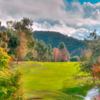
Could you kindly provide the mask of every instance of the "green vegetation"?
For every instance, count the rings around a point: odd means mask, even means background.
[[[68,100],[75,100],[74,96],[81,95],[86,95],[87,91],[88,90],[92,87],[91,86],[89,83],[85,88],[85,86],[88,82],[86,81],[90,81],[89,78],[85,77],[88,74],[79,71],[80,67],[79,68],[79,63],[73,62],[55,62],[56,63],[50,62],[29,62],[31,61],[27,62],[19,63],[17,66],[19,67],[23,74],[23,85],[25,90],[25,96],[31,97],[54,98],[59,98],[59,99],[55,99],[54,100],[67,100],[65,99],[61,99],[60,98],[73,98]],[[82,100],[80,99],[76,99],[77,100]],[[46,99],[46,100],[49,100],[49,99]],[[50,99],[51,100],[53,100],[53,99]],[[82,77],[83,75],[84,77]]]
[[[35,31],[34,34],[33,33],[35,39],[42,40],[46,43],[49,44],[51,44],[54,49],[54,47],[58,47],[58,46],[60,42],[64,42],[66,47],[67,47],[69,52],[73,55],[76,56],[76,55],[80,55],[81,53],[81,48],[82,50],[85,46],[85,45],[84,41],[79,40],[72,37],[68,37],[67,35],[64,35],[58,32],[48,31]]]
[[[37,55],[36,60],[39,61],[53,61],[53,52],[52,47],[49,43],[48,45],[43,41],[42,40],[40,41],[37,40],[35,44],[34,48],[37,52]]]
[[[93,81],[95,85],[98,84],[100,84],[100,83],[96,83],[96,81],[100,80],[100,51],[99,53],[100,49],[100,36],[97,35],[96,31],[95,29],[92,33],[91,32],[89,36],[86,40],[86,48],[83,53],[82,57],[81,70],[86,72],[90,73],[93,78]]]
[[[32,25],[32,21],[28,18],[24,18],[18,21],[8,21],[7,24],[6,30],[0,32],[0,47],[2,47],[0,50],[0,99],[3,100],[22,100],[23,98],[23,91],[22,91],[24,88],[24,94],[26,98],[25,100],[41,99],[46,100],[82,100],[86,94],[88,90],[94,86],[93,82],[96,78],[100,80],[100,57],[99,53],[100,49],[100,37],[96,35],[96,31],[90,33],[90,37],[86,40],[86,44],[82,41],[65,36],[62,35],[56,32],[52,32],[52,37],[50,32],[45,32],[48,33],[42,32],[42,36],[43,37],[41,37],[40,32],[36,32],[35,33],[34,37],[35,37],[36,33],[41,38],[33,38]],[[20,73],[15,70],[18,69],[22,72],[23,76],[23,84],[20,83]],[[82,48],[86,49],[87,50],[83,50],[83,55],[79,56],[77,55],[80,55],[80,51]],[[10,57],[11,58],[16,62],[11,63],[9,68]],[[76,61],[81,61],[81,65],[79,62],[73,62]],[[20,88],[20,85],[22,85],[23,89]],[[84,48],[85,44],[88,48]],[[72,54],[69,54],[69,50],[70,52]],[[67,62],[71,60],[72,62]],[[33,62],[35,61],[40,61],[38,62]],[[7,55],[9,54],[10,56]],[[58,62],[61,61],[63,62]]]
[[[5,51],[1,48],[0,49],[0,100],[23,100],[23,96],[22,89],[20,86],[20,75],[21,75],[19,71],[10,70],[12,69],[10,68],[9,67],[9,63],[11,59]]]

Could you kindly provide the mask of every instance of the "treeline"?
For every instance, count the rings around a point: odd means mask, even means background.
[[[33,33],[34,38],[39,39],[37,40],[42,40],[48,44],[51,44],[53,48],[58,47],[58,46],[60,42],[64,42],[64,43],[71,55],[72,56],[76,56],[76,55],[80,56],[81,55],[81,51],[84,49],[85,45],[85,44],[84,40],[79,40],[69,36],[63,34],[59,32],[49,31],[34,31],[34,35]]]
[[[33,31],[34,27],[32,27],[32,23],[34,22],[28,18],[24,18],[19,21],[7,21],[6,24],[7,27],[2,26],[0,22],[0,47],[4,48],[11,57],[16,61],[32,60],[37,61],[68,61],[69,59],[69,53],[67,49],[67,48],[64,43],[59,43],[58,48],[57,46],[56,52],[54,47],[52,47],[52,45],[47,43],[42,40],[38,40],[33,37]],[[62,49],[61,47],[62,45]]]

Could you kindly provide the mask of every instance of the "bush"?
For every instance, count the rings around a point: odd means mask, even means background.
[[[8,56],[8,55],[1,47],[0,49],[0,100],[22,100],[22,92],[20,90],[20,81],[21,73],[19,71],[15,71],[10,68],[9,69],[9,64],[11,60],[12,60],[10,56]]]
[[[5,49],[0,48],[0,68],[1,70],[8,67],[8,65],[11,59],[9,55],[8,57],[8,54],[3,50]]]

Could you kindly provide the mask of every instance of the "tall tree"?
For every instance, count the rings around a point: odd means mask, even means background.
[[[70,58],[69,53],[64,43],[65,42],[61,42],[59,45],[60,54],[61,60],[62,61],[69,61]]]
[[[48,43],[47,48],[47,59],[48,61],[52,61],[53,59],[53,49],[50,43],[49,45]]]
[[[37,57],[39,58],[36,58],[40,61],[46,61],[46,57],[47,51],[48,50],[46,45],[44,41],[40,40],[42,41],[37,41],[35,45],[35,49],[37,52]]]
[[[28,43],[32,41],[33,40],[32,31],[32,26],[31,28],[32,24],[32,21],[31,20],[27,18],[23,18],[21,21],[15,22],[13,26],[17,33],[19,38],[19,45],[17,49],[17,56],[18,60],[23,60],[27,52],[27,47]]]

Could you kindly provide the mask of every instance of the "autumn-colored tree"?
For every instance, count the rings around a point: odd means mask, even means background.
[[[62,42],[59,44],[60,56],[61,61],[69,61],[70,58],[69,53],[64,43],[65,42]]]
[[[60,52],[58,48],[54,48],[53,51],[54,60],[55,62],[60,61]]]
[[[19,46],[17,48],[17,56],[18,60],[23,60],[27,52],[27,47],[28,43],[30,43],[31,42],[33,38],[32,34],[32,30],[31,25],[32,27],[32,21],[31,20],[27,18],[23,18],[21,21],[15,22],[13,26],[16,31],[17,35],[18,33],[19,41]]]

